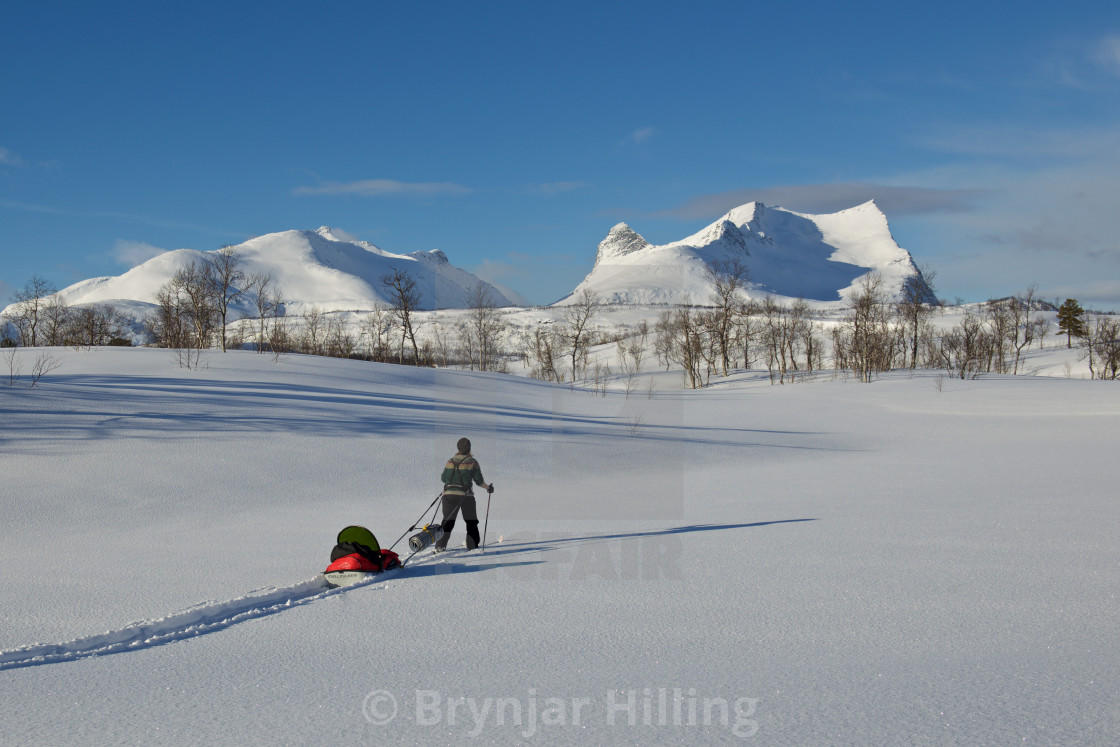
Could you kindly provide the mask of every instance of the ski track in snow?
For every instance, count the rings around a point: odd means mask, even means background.
[[[202,603],[165,617],[130,623],[123,628],[52,644],[37,643],[28,646],[0,651],[0,670],[13,669],[146,649],[223,630],[237,624],[308,604],[330,596],[374,585],[401,575],[405,568],[397,568],[345,587],[328,587],[324,576],[320,574],[297,584],[283,587],[268,587],[227,601]],[[411,567],[446,562],[446,556],[428,554],[412,562]],[[452,549],[446,555],[456,555]]]
[[[345,587],[328,587],[322,573],[297,584],[284,587],[268,587],[227,601],[202,603],[165,617],[130,623],[123,628],[52,644],[37,643],[29,646],[0,651],[0,670],[42,665],[145,649],[226,629],[234,625],[305,605],[327,597],[386,581],[398,574],[391,571]]]
[[[343,590],[328,588],[321,574],[308,580],[286,587],[264,589],[228,601],[202,603],[166,617],[130,623],[123,628],[54,644],[38,644],[0,652],[0,670],[47,664],[144,649],[217,631],[245,621],[262,617],[311,602]],[[366,581],[347,588],[354,589],[372,582]]]

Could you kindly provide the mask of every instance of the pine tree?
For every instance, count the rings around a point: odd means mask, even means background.
[[[1067,333],[1067,348],[1072,348],[1071,341],[1072,336],[1084,337],[1087,332],[1086,322],[1084,316],[1084,310],[1075,299],[1067,299],[1057,311],[1057,320],[1059,333]]]

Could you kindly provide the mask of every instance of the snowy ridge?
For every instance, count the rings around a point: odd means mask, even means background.
[[[323,311],[362,311],[392,301],[380,278],[399,269],[414,279],[423,309],[466,308],[472,290],[481,283],[499,306],[519,305],[523,299],[451,264],[447,256],[439,249],[397,255],[365,241],[350,241],[337,238],[328,226],[313,231],[292,230],[264,235],[235,246],[246,274],[267,273],[273,277],[274,289],[282,293],[288,313],[299,314],[315,306]],[[177,271],[214,253],[188,249],[179,249],[159,255],[118,276],[93,278],[71,285],[58,293],[69,305],[109,303],[132,309],[138,304],[151,309],[157,292]],[[250,298],[233,307],[237,316],[254,314]]]
[[[887,294],[897,296],[908,282],[922,277],[910,254],[896,244],[883,213],[872,201],[837,213],[820,215],[806,214],[753,202],[734,209],[701,230],[681,240],[662,245],[652,245],[625,223],[617,224],[599,246],[593,270],[561,304],[568,302],[584,289],[590,289],[607,302],[625,304],[706,303],[712,289],[705,272],[716,263],[737,262],[748,270],[747,293],[754,297],[772,295],[842,304],[856,289],[861,279],[873,271],[882,276]]]

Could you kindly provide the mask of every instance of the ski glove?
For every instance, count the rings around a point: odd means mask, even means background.
[[[492,483],[488,486],[487,491],[487,493],[491,495],[494,491],[494,484]]]

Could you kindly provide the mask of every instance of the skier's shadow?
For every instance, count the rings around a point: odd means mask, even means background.
[[[815,517],[734,524],[698,524],[654,530],[568,537],[560,536],[520,542],[505,542],[493,549],[487,547],[486,554],[498,556],[553,550],[593,543],[623,540],[646,539],[679,535],[700,532],[755,528],[778,524],[816,521]]]
[[[423,563],[403,569],[402,576],[431,576],[512,570],[517,578],[521,577],[518,571],[545,578],[559,578],[555,569],[541,568],[530,572],[526,567],[558,562],[562,565],[574,563],[569,551],[587,548],[580,556],[589,563],[606,563],[605,570],[591,574],[611,578],[625,578],[634,574],[646,579],[653,566],[665,561],[667,568],[673,568],[681,552],[676,540],[680,535],[699,532],[756,528],[779,524],[815,521],[815,517],[733,524],[699,524],[640,531],[577,536],[552,536],[533,540],[509,542],[487,547],[484,554],[454,555],[437,564]],[[618,548],[624,553],[629,553],[639,565],[616,558],[610,549],[595,546],[607,543],[637,541],[632,551],[628,548]],[[554,551],[561,553],[559,560],[532,559],[516,560],[516,556],[532,553],[537,558]],[[484,559],[509,558],[505,562],[475,562]],[[573,577],[582,578],[586,573],[577,570]],[[457,562],[460,556],[469,562]],[[664,576],[672,579],[672,572]]]
[[[520,561],[497,563],[466,563],[448,562],[436,564],[423,564],[412,566],[408,566],[401,570],[398,577],[410,577],[431,576],[472,573],[487,571],[514,569],[543,564],[544,560],[526,560]],[[497,555],[488,551],[487,555]]]

